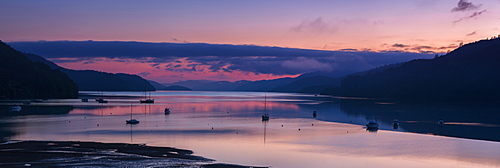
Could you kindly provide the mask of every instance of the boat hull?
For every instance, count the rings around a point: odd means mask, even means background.
[[[126,120],[126,123],[129,124],[137,124],[140,122],[138,120],[132,119],[130,120]]]

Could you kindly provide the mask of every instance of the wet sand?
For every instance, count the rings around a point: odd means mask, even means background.
[[[251,166],[246,166],[217,163],[213,163],[214,160],[194,155],[192,151],[188,150],[166,147],[156,147],[139,144],[111,143],[87,142],[59,141],[9,141],[0,143],[0,167],[99,167],[192,167],[223,168],[243,168]]]

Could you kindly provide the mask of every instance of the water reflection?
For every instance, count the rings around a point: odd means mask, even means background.
[[[17,112],[10,111],[10,106],[1,106],[0,133],[5,139],[36,140],[63,140],[142,143],[150,145],[169,146],[194,150],[197,154],[216,159],[221,162],[280,167],[346,167],[360,167],[368,164],[377,167],[394,167],[402,164],[411,167],[429,167],[429,164],[447,167],[493,166],[500,165],[498,142],[475,141],[437,136],[422,135],[428,134],[498,141],[498,116],[495,112],[500,109],[495,106],[464,106],[391,103],[383,103],[364,101],[344,101],[325,96],[277,93],[217,92],[152,92],[155,104],[142,104],[136,103],[141,92],[113,92],[106,98],[110,103],[102,104],[93,101],[83,102],[79,99],[32,105]],[[366,129],[365,125],[371,118],[379,122],[379,129]],[[127,125],[123,122],[130,118],[131,109],[133,117],[142,122],[136,125]],[[266,110],[273,118],[268,121],[262,121],[261,116]],[[441,118],[445,121],[440,128],[437,121]],[[263,95],[268,95],[266,104],[262,99]],[[165,107],[172,111],[166,116]],[[412,132],[422,134],[401,133]]]
[[[449,104],[411,103],[399,103],[383,104],[366,101],[342,101],[340,104],[340,110],[350,116],[367,117],[371,117],[375,118],[386,125],[392,125],[394,129],[402,129],[406,131],[418,133],[457,137],[488,140],[500,141],[500,134],[496,133],[500,130],[500,125],[498,125],[498,112],[500,108],[497,104]],[[393,118],[399,118],[397,126],[390,123],[394,123]]]

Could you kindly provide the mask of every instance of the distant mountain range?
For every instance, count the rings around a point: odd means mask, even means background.
[[[155,89],[148,81],[136,75],[120,73],[115,74],[111,73],[102,72],[91,70],[74,70],[63,68],[51,62],[40,56],[32,54],[25,53],[24,55],[29,59],[35,62],[40,62],[45,64],[49,66],[50,68],[59,70],[63,72],[69,76],[74,82],[78,84],[78,90],[85,91],[154,91]]]
[[[341,96],[373,98],[385,98],[402,100],[435,101],[500,101],[500,39],[495,39],[478,41],[473,43],[467,44],[445,55],[431,59],[420,59],[407,62],[396,66],[383,69],[349,76],[342,80],[340,86],[332,89],[325,90],[322,94],[327,94]]]
[[[47,65],[30,61],[24,54],[12,48],[8,45],[0,41],[0,99],[21,99],[44,98],[76,98],[78,95],[77,85],[65,74],[58,70],[52,69]]]
[[[339,86],[341,78],[335,78],[321,75],[314,73],[302,75],[296,78],[283,78],[271,80],[251,81],[242,80],[233,82],[225,81],[194,80],[181,81],[173,83],[165,83],[161,85],[166,86],[170,86],[174,85],[179,86],[183,86],[189,88],[193,90],[202,91],[252,91],[275,92],[289,92],[312,93],[319,93],[325,89],[330,87]]]

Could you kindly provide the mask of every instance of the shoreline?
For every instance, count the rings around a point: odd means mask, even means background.
[[[0,167],[28,167],[32,166],[39,167],[131,167],[189,167],[212,168],[249,168],[255,166],[248,166],[220,163],[214,163],[215,160],[193,155],[193,151],[168,147],[162,147],[148,146],[144,144],[110,143],[73,141],[38,141],[34,140],[22,141],[11,140],[9,141],[0,141]]]

